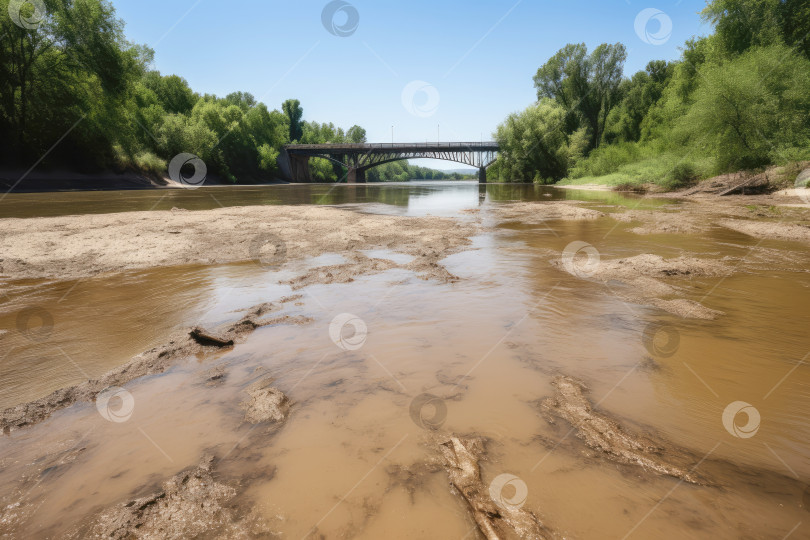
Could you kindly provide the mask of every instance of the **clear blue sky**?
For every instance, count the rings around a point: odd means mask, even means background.
[[[643,68],[650,59],[678,59],[679,48],[688,37],[709,33],[697,14],[705,6],[705,0],[507,0],[493,1],[457,0],[351,0],[329,20],[352,35],[342,37],[331,34],[321,20],[326,0],[167,0],[113,0],[117,13],[126,23],[125,32],[129,40],[151,46],[155,51],[155,68],[166,74],[176,74],[186,78],[195,91],[223,96],[235,90],[248,91],[274,109],[289,97],[302,102],[305,119],[332,123],[345,128],[357,123],[367,129],[369,142],[390,142],[392,125],[396,142],[436,141],[438,124],[442,141],[487,140],[507,114],[524,108],[537,98],[531,80],[538,67],[566,43],[585,42],[590,49],[603,42],[623,42],[628,48],[626,75]],[[651,7],[665,15],[652,18],[639,35],[635,30],[638,14]],[[413,81],[423,81],[433,86],[412,85],[414,99],[403,102],[403,91]],[[345,28],[353,8],[360,19],[355,29]],[[439,168],[457,168],[453,163],[432,161],[430,165]],[[660,25],[671,21],[671,35]]]

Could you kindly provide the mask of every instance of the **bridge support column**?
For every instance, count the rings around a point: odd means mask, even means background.
[[[291,172],[291,178],[293,182],[312,182],[311,172],[309,166],[309,156],[294,154],[290,156]]]
[[[487,183],[487,178],[486,167],[480,167],[479,170],[479,183]]]
[[[347,183],[351,184],[360,183],[366,183],[365,173],[365,169],[349,168],[347,178]]]

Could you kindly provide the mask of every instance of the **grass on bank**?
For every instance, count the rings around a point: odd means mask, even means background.
[[[661,191],[673,191],[693,185],[703,180],[723,174],[715,157],[707,156],[698,156],[667,151],[632,143],[607,146],[598,149],[571,169],[569,176],[557,183],[561,185],[580,185],[593,184],[610,186],[618,190],[641,190],[644,186],[655,185]],[[775,188],[793,187],[794,182],[801,171],[808,167],[808,162],[803,160],[810,160],[810,149],[800,155],[792,155],[767,168],[745,169],[738,172],[748,175],[769,171],[769,184]]]

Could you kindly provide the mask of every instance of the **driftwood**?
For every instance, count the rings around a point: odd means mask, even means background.
[[[764,181],[760,174],[747,180],[727,188],[722,191],[717,195],[722,196],[728,195],[740,190],[744,193],[744,187],[757,187],[768,184],[768,178],[766,174]]]

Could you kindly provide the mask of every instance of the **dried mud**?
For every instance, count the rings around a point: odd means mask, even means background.
[[[484,458],[486,441],[478,436],[465,438],[453,436],[438,445],[443,464],[452,485],[468,505],[470,512],[480,531],[487,540],[497,540],[503,538],[519,538],[533,540],[542,540],[556,538],[540,521],[533,513],[520,505],[498,504],[491,498],[489,486],[482,483],[479,462]]]
[[[273,377],[265,377],[252,384],[245,390],[250,398],[239,405],[245,410],[245,422],[252,424],[257,424],[265,422],[283,422],[289,413],[291,402],[285,394],[271,386],[274,381]]]
[[[810,226],[802,224],[762,221],[738,220],[727,219],[717,222],[722,226],[753,237],[763,239],[769,239],[810,243]]]
[[[679,449],[673,444],[648,435],[632,432],[607,415],[595,410],[586,396],[587,388],[582,382],[567,376],[558,376],[552,381],[556,391],[553,397],[546,398],[540,401],[540,409],[549,423],[555,424],[557,419],[564,419],[587,446],[605,459],[627,465],[638,466],[646,470],[680,479],[690,483],[704,485],[709,483],[694,471],[699,461],[687,451]]]
[[[244,513],[232,504],[237,496],[237,489],[218,481],[215,476],[213,456],[205,456],[197,466],[181,472],[164,482],[160,489],[152,494],[119,504],[100,513],[86,531],[77,531],[72,538],[151,539],[216,538],[249,538],[266,537],[273,533],[260,518]]]
[[[564,202],[516,202],[498,205],[492,209],[493,214],[500,219],[506,221],[519,221],[526,224],[540,224],[549,220],[593,220],[607,215],[602,212],[577,206],[578,201],[568,201]]]
[[[611,217],[618,221],[632,224],[639,223],[641,224],[627,230],[632,233],[642,235],[659,234],[699,234],[711,228],[711,222],[706,220],[694,219],[689,216],[688,212],[676,211],[648,210],[629,210],[631,211],[613,213]]]
[[[706,307],[697,302],[682,298],[670,298],[681,293],[681,287],[670,282],[678,279],[682,280],[697,277],[719,277],[731,275],[733,268],[725,260],[700,258],[685,256],[669,259],[653,254],[644,254],[631,257],[612,260],[601,260],[592,266],[578,267],[578,262],[572,261],[573,269],[565,260],[551,260],[552,265],[587,279],[595,279],[607,284],[618,281],[626,287],[611,289],[614,294],[632,302],[653,305],[663,310],[684,318],[713,319],[724,313]]]
[[[426,259],[412,269],[430,268],[435,261],[434,255],[447,256],[469,243],[469,239],[479,228],[470,221],[432,217],[404,217],[369,214],[322,206],[249,206],[200,211],[157,211],[22,219],[14,218],[0,219],[0,276],[12,279],[37,278],[73,279],[108,272],[188,264],[219,264],[251,260],[264,267],[279,267],[289,261],[331,253],[346,253],[369,249],[387,249]],[[354,268],[356,272],[366,268],[361,265]]]
[[[375,274],[401,266],[388,259],[370,258],[362,253],[355,252],[347,256],[348,262],[340,264],[324,266],[313,268],[294,278],[283,282],[291,286],[294,291],[315,284],[349,283],[354,281],[357,276]]]

